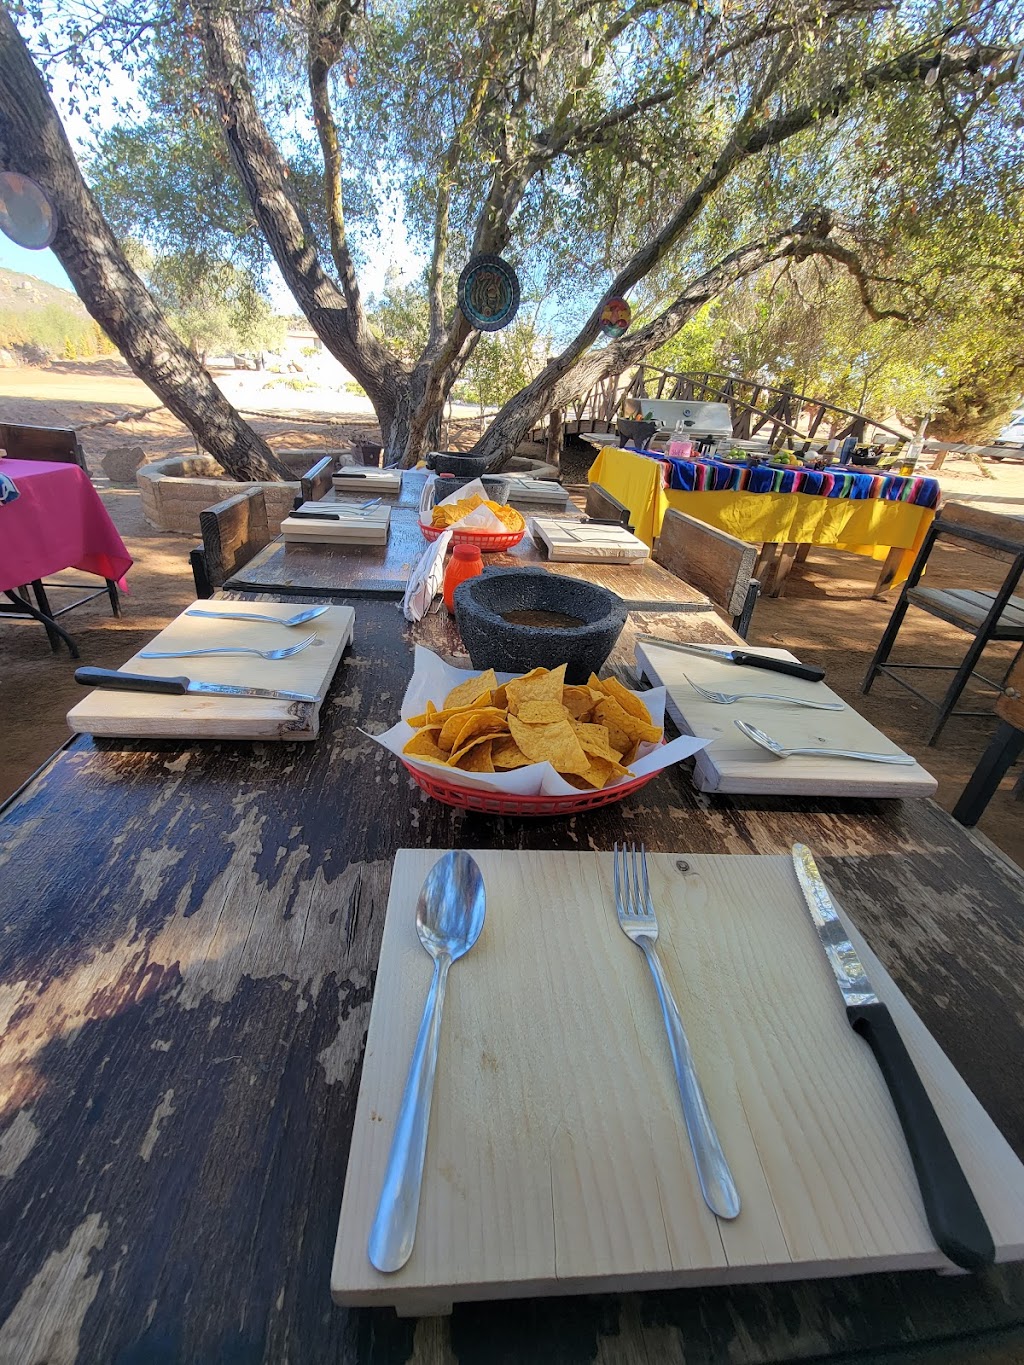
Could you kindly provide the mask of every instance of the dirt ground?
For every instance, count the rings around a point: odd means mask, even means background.
[[[867,666],[896,598],[876,602],[871,595],[877,564],[838,552],[813,549],[805,564],[793,570],[785,598],[760,601],[754,613],[751,643],[789,647],[806,661],[826,667],[830,686],[934,773],[939,782],[939,803],[951,809],[995,728],[991,718],[953,718],[934,749],[920,740],[930,715],[927,708],[887,679],[880,679],[866,698],[859,692]],[[165,411],[108,426],[87,425],[156,403],[152,394],[117,361],[69,363],[52,368],[0,370],[0,420],[77,427],[94,474],[99,474],[101,457],[113,447],[142,445],[150,459],[194,449],[189,433]],[[97,599],[65,619],[79,644],[83,662],[116,668],[194,598],[188,559],[190,538],[156,533],[143,521],[137,492],[104,487],[100,479],[101,496],[135,560],[122,618],[112,619],[105,599]],[[18,787],[68,736],[65,714],[80,695],[66,651],[52,656],[42,630],[33,623],[7,622],[0,624],[0,694],[5,725],[0,761],[0,800]],[[342,393],[329,411],[290,407],[293,395],[256,402],[259,374],[243,376],[253,387],[253,407],[288,402],[286,410],[252,422],[276,447],[313,449],[376,433],[371,418]],[[944,495],[965,498],[996,510],[1024,514],[1024,464],[992,466],[990,480],[964,460],[941,472]],[[901,634],[897,658],[956,664],[962,656],[968,637],[930,616],[912,610]],[[1012,774],[990,805],[978,828],[1008,855],[1024,866],[1021,802],[1012,795]],[[932,557],[931,585],[998,582],[999,566],[960,550],[943,550]],[[983,665],[989,677],[1000,678],[1016,652],[1013,645],[997,644],[989,648]],[[993,693],[972,686],[964,703],[990,711]],[[565,482],[581,478],[581,458],[567,453]],[[242,408],[251,404],[231,393]]]

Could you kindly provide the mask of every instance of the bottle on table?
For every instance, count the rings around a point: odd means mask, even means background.
[[[456,544],[445,571],[443,583],[443,600],[449,613],[454,613],[454,595],[456,587],[463,581],[483,573],[483,564],[480,550],[477,546],[468,544]]]

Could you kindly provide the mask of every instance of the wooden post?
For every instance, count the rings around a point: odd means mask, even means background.
[[[560,469],[560,459],[563,441],[563,410],[555,409],[549,413],[547,433],[547,449],[546,454],[547,462]]]

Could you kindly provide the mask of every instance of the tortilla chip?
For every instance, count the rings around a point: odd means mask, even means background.
[[[466,744],[445,757],[448,767],[458,767],[467,768],[468,764],[462,761],[475,747],[492,744],[494,736],[475,736],[468,740]]]
[[[522,752],[511,735],[504,735],[493,739],[491,755],[494,769],[498,771],[514,769],[529,765],[530,761]]]
[[[444,703],[444,710],[450,710],[465,706],[473,705],[485,697],[490,701],[490,692],[498,686],[493,668],[459,684],[449,692]]]
[[[509,715],[508,724],[512,735],[521,750],[531,762],[549,762],[559,773],[584,773],[590,766],[590,762],[580,745],[568,721],[564,720],[544,725],[528,725],[519,721],[517,717]]]
[[[486,707],[471,713],[463,720],[451,747],[452,751],[460,749],[475,737],[479,737],[506,733],[506,712],[494,708]],[[455,723],[462,718],[456,718]]]
[[[588,718],[594,704],[603,694],[595,695],[588,686],[572,686],[563,686],[562,703],[574,719],[584,720]]]
[[[471,744],[455,764],[451,762],[450,766],[456,766],[465,771],[493,773],[495,769],[492,759],[492,746],[494,742],[492,738],[486,738],[482,742]]]
[[[586,773],[579,774],[580,779],[592,788],[601,789],[609,783],[631,775],[628,769],[617,763],[600,756],[591,756],[590,767]]]
[[[443,724],[438,741],[440,748],[451,751],[459,746],[463,730],[468,726],[466,737],[488,731],[492,733],[499,729],[504,729],[505,712],[486,706],[481,706],[456,710]]]
[[[433,730],[422,729],[412,736],[403,747],[403,753],[415,757],[423,758],[442,763],[446,763],[449,755],[440,749],[436,741],[437,731]]]
[[[508,705],[505,685],[503,684],[492,691],[490,704],[495,707],[505,710],[507,710]]]
[[[623,709],[616,700],[609,697],[595,705],[593,713],[593,722],[608,726],[611,745],[625,753],[633,742],[640,740],[656,742],[662,738],[662,731],[651,723],[649,719],[645,722]],[[625,736],[625,742],[620,742],[621,736]]]
[[[563,664],[554,670],[536,669],[520,678],[511,680],[506,686],[510,712],[517,714],[521,705],[529,701],[561,703],[565,672],[567,665]]]
[[[566,709],[561,702],[529,700],[520,702],[517,715],[520,721],[527,724],[548,724],[565,720],[569,717]]]
[[[597,755],[614,762],[619,762],[622,752],[611,744],[607,727],[599,724],[572,721],[572,727],[584,751],[591,756]]]
[[[441,714],[432,701],[428,700],[426,704],[426,708],[425,712],[417,716],[409,718],[408,723],[415,728],[420,728],[431,723],[433,719]]]
[[[650,713],[641,699],[622,685],[617,678],[612,676],[603,681],[603,687],[607,695],[621,706],[623,710],[649,725],[652,723]]]

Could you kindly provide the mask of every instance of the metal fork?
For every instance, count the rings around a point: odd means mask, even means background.
[[[224,647],[182,651],[140,651],[140,658],[181,658],[211,655],[244,654],[257,656],[267,660],[279,660],[291,657],[307,648],[318,638],[316,634],[312,634],[292,646],[269,650],[261,650],[249,647]]]
[[[775,694],[734,694],[719,692],[703,687],[684,673],[684,678],[699,695],[712,702],[727,704],[749,700],[772,700],[810,709],[837,711],[847,709],[844,702],[819,702]]]
[[[680,1014],[655,948],[658,926],[649,887],[645,846],[633,844],[631,850],[614,845],[614,888],[619,924],[626,936],[643,951],[654,980],[668,1037],[687,1130],[704,1199],[710,1209],[722,1219],[734,1219],[740,1211],[739,1196],[716,1131],[698,1078]]]

